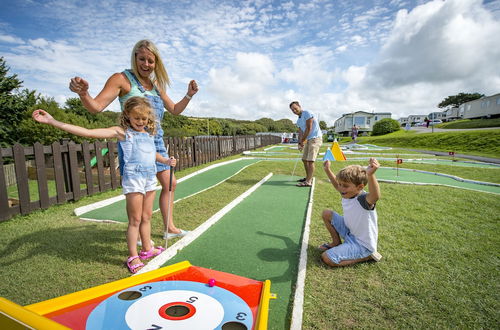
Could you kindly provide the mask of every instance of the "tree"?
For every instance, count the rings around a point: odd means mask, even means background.
[[[19,133],[19,142],[24,145],[31,145],[37,142],[47,145],[65,138],[75,141],[76,143],[80,143],[85,140],[91,141],[95,141],[95,139],[90,139],[77,136],[56,128],[52,126],[39,124],[33,120],[31,116],[33,109],[38,108],[46,110],[49,113],[56,119],[63,122],[84,127],[90,129],[104,127],[102,122],[90,122],[83,116],[78,115],[73,112],[69,112],[65,109],[61,109],[56,101],[52,98],[48,98],[40,97],[39,102],[36,103],[34,107],[26,110],[23,115],[23,119],[16,128]]]
[[[9,76],[8,75],[9,68],[7,67],[3,57],[0,57],[0,146],[9,146],[20,140],[21,136],[17,128],[24,116],[26,109],[33,107],[39,97],[35,95],[35,91],[30,91],[26,89],[19,92],[18,90],[22,85],[22,81],[18,79],[16,74]]]
[[[287,119],[281,119],[277,121],[283,128],[283,132],[295,132],[297,131],[297,127],[295,125],[291,120]]]
[[[105,111],[94,114],[90,113],[83,105],[80,98],[68,98],[65,103],[64,110],[69,113],[73,113],[86,119],[88,122],[97,124],[97,127],[106,127],[115,126],[119,124],[119,118],[120,113],[111,111]]]
[[[319,123],[320,128],[321,130],[325,130],[327,129],[327,125],[326,122],[321,120]]]
[[[384,135],[396,131],[400,130],[400,127],[399,122],[391,118],[384,118],[374,124],[373,127],[372,135],[376,136],[377,135]]]
[[[473,93],[459,93],[459,94],[451,96],[449,96],[446,98],[440,103],[438,105],[439,108],[444,108],[448,106],[457,107],[464,103],[478,99],[485,96],[483,95],[485,94]]]

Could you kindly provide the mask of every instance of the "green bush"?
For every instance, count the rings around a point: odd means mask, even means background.
[[[395,120],[390,118],[385,118],[375,123],[373,127],[372,135],[376,136],[380,135],[384,135],[390,133],[400,130],[400,126],[398,122],[398,121]]]

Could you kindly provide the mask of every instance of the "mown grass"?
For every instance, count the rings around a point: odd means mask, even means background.
[[[400,185],[381,183],[382,198],[378,204],[379,224],[379,250],[385,258],[379,263],[364,263],[350,268],[332,269],[325,267],[319,260],[318,245],[329,240],[320,216],[323,209],[340,209],[340,201],[318,163],[316,174],[317,179],[309,244],[306,286],[304,301],[303,329],[328,329],[349,327],[368,328],[497,328],[499,321],[499,265],[497,252],[500,245],[498,195],[470,191],[445,187]],[[0,294],[22,306],[130,276],[123,263],[126,257],[125,225],[87,222],[79,220],[73,213],[74,208],[121,194],[117,190],[36,212],[26,216],[19,216],[0,224],[1,263],[0,274]],[[203,193],[176,203],[174,216],[177,226],[188,230],[196,227],[270,172],[288,175],[293,171],[294,161],[263,161],[249,167],[226,182]],[[434,171],[439,167],[439,171],[472,179],[498,176],[499,169],[461,168],[441,165],[405,164],[405,166]],[[153,217],[153,239],[160,243],[162,228],[160,214],[156,212]],[[331,165],[336,172],[347,163],[335,162]],[[181,177],[198,169],[194,168],[176,173]],[[299,163],[295,175],[303,175],[303,170]],[[382,166],[390,166],[388,162],[382,162]]]
[[[382,197],[378,204],[379,226],[379,251],[384,257],[381,262],[360,264],[353,267],[333,270],[326,267],[319,261],[317,246],[330,240],[320,219],[323,208],[341,210],[340,200],[323,174],[318,173],[308,253],[309,257],[303,329],[366,328],[485,328],[495,327],[499,320],[498,279],[498,256],[491,251],[498,251],[499,242],[499,218],[498,196],[442,187],[420,186],[416,187],[381,183]]]
[[[451,129],[462,129],[475,128],[496,127],[500,127],[500,118],[493,118],[491,119],[475,119],[473,120],[469,119],[465,119],[448,122],[439,125],[438,127],[442,128]]]

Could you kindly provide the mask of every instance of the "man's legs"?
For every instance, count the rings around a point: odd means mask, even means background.
[[[306,178],[305,183],[310,184],[312,184],[312,180],[314,173],[315,169],[315,165],[314,161],[301,160],[303,161],[303,162],[306,174]]]

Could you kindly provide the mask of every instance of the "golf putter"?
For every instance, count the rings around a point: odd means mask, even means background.
[[[294,176],[294,175],[296,168],[297,165],[300,158],[300,155],[299,155],[296,160],[292,174],[292,181]]]
[[[166,221],[167,225],[165,239],[165,251],[168,247],[168,226],[170,219],[170,209],[172,194],[171,195],[172,187],[172,182],[174,170],[174,166],[170,166],[170,175],[168,191],[168,196],[167,213],[167,217]]]

